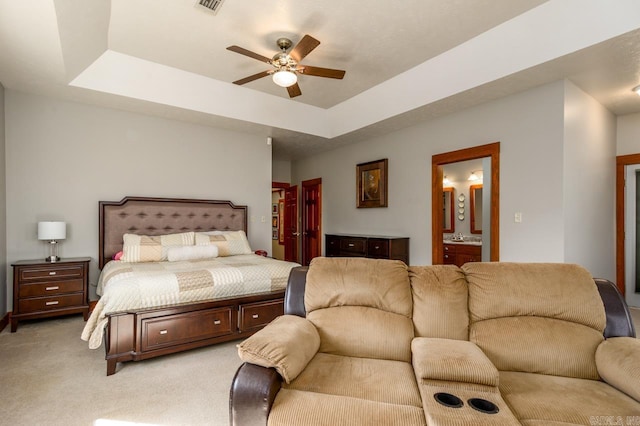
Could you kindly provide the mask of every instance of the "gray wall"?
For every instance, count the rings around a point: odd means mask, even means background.
[[[5,155],[5,90],[0,82],[0,283],[7,282],[7,241],[6,234],[7,230],[6,215],[6,177],[5,170],[6,170]],[[0,318],[4,317],[8,310],[8,302],[7,287],[0,285]]]
[[[617,117],[617,155],[623,155],[636,154],[640,153],[640,113],[636,114],[633,114]]]
[[[95,284],[97,278],[98,226],[98,200],[119,200],[126,195],[215,199],[228,199],[237,204],[248,205],[250,220],[248,234],[252,248],[271,250],[271,148],[262,137],[137,114],[58,100],[6,90],[6,140],[7,256],[9,262],[21,259],[44,258],[48,247],[36,238],[36,223],[42,220],[63,220],[67,222],[67,239],[60,244],[60,253],[63,257],[92,256],[90,281]],[[11,277],[6,277],[10,293]],[[95,298],[95,289],[92,285],[90,293]]]
[[[431,264],[431,157],[435,154],[501,141],[500,192],[500,260],[532,262],[538,261],[564,262],[566,239],[573,237],[566,232],[565,211],[575,211],[565,206],[563,178],[565,173],[564,124],[566,82],[559,81],[533,89],[353,145],[294,162],[292,166],[292,182],[321,177],[323,182],[323,232],[367,233],[410,236],[411,264]],[[389,158],[389,208],[357,209],[355,205],[355,164],[382,158]],[[614,259],[610,247],[591,244],[589,257],[581,252],[571,259],[590,269],[594,275],[614,280]],[[589,207],[598,203],[613,204],[613,190],[587,191]],[[591,222],[579,214],[570,228],[572,232],[590,233]],[[515,212],[522,212],[522,223],[514,223]],[[615,146],[615,134],[612,140],[600,140],[606,146]],[[609,158],[601,158],[599,162],[597,173]],[[607,234],[606,241],[613,239],[613,226]],[[592,263],[593,258],[600,258],[602,262]]]

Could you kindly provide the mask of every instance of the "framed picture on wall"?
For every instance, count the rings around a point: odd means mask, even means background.
[[[363,163],[357,165],[357,208],[388,207],[387,179],[388,169],[388,158],[379,160]]]
[[[274,215],[278,215],[279,211],[278,210],[278,205],[277,203],[273,203],[272,206],[272,214]]]
[[[279,237],[278,235],[279,244],[284,245],[284,199],[279,199],[278,206],[279,204],[279,211],[280,213],[278,217],[278,225]]]

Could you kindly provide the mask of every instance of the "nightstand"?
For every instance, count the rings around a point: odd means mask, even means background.
[[[53,263],[42,260],[24,260],[13,263],[13,312],[11,318],[11,332],[16,332],[19,320],[44,318],[77,313],[82,313],[86,322],[89,313],[88,294],[88,273],[90,257],[80,257],[78,258],[65,258]]]

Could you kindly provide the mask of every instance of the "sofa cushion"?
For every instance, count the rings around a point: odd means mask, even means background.
[[[268,418],[268,426],[289,426],[294,425],[317,426],[360,426],[383,425],[412,426],[426,426],[425,416],[422,408],[411,405],[386,404],[364,399],[289,389],[281,389],[276,397]]]
[[[626,416],[640,416],[640,406],[631,398],[605,383],[600,381],[566,377],[516,372],[500,372],[500,384],[499,388],[504,398],[520,421],[525,425],[572,424],[588,425],[593,423],[593,419],[619,418],[626,419]]]
[[[343,396],[390,404],[395,404],[421,407],[421,400],[411,364],[405,362],[343,356],[318,353],[304,370],[292,383],[283,385],[284,388],[326,394]]]
[[[316,353],[320,344],[320,340],[317,332],[313,325],[305,319],[297,316],[285,315],[275,319],[258,333],[251,336],[238,345],[238,355],[244,362],[248,362],[268,368],[275,368],[287,383],[296,378]]]
[[[640,340],[628,337],[617,337],[608,339],[600,344],[596,352],[596,362],[599,373],[603,380],[640,402]]]
[[[468,286],[463,273],[461,269],[454,265],[435,265],[431,266],[409,266],[409,274],[414,303],[413,318],[416,337],[426,337],[468,340],[469,317],[468,312]]]
[[[412,342],[412,361],[415,374],[418,379],[435,380],[470,383],[498,387],[498,371],[482,351],[472,342],[447,339],[431,338],[415,338]]]
[[[307,314],[307,319],[315,325],[320,337],[320,352],[357,357],[385,359],[410,362],[411,358],[411,341],[414,336],[412,320],[404,316],[369,307],[355,306],[343,306],[316,310]]]
[[[405,316],[411,318],[413,304],[406,264],[400,261],[382,260],[360,258],[327,258],[319,257],[312,260],[307,275],[305,293],[305,307],[307,314],[318,309],[342,306],[365,306]]]
[[[480,347],[499,370],[504,370],[551,374],[580,378],[599,379],[595,362],[595,350],[602,341],[606,319],[603,304],[591,275],[584,268],[569,264],[474,263],[462,266],[469,284],[470,339]]]

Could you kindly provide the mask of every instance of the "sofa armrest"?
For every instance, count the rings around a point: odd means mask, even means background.
[[[497,387],[499,382],[499,374],[497,369],[477,345],[469,341],[435,338],[414,338],[412,342],[412,361],[415,373],[418,379],[469,383]]]
[[[603,279],[594,279],[604,305],[606,314],[606,327],[604,333],[605,338],[616,337],[635,337],[635,330],[628,307],[622,296],[615,285],[610,281]]]
[[[274,320],[261,330],[254,334],[238,345],[238,354],[243,361],[269,368],[274,368],[288,384],[295,379],[315,355],[320,347],[320,337],[314,325],[307,319],[292,315],[283,315]]]
[[[281,387],[281,376],[272,368],[267,368],[252,364],[244,363],[238,369],[233,379],[231,386],[229,404],[229,412],[230,426],[243,426],[256,425],[266,426],[270,411],[276,396]]]
[[[295,315],[302,317],[306,317],[306,311],[304,303],[304,297],[306,285],[306,278],[308,270],[308,266],[300,266],[292,269],[289,276],[287,286],[285,293],[284,308],[284,314]]]
[[[604,341],[597,347],[595,358],[598,372],[602,379],[609,384],[640,402],[640,340],[629,337],[615,337]]]

